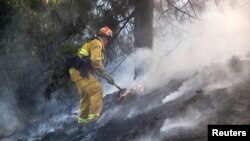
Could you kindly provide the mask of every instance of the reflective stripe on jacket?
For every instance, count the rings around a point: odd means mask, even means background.
[[[83,45],[78,51],[76,55],[82,58],[86,56],[90,56],[91,66],[93,69],[97,69],[104,70],[104,67],[102,63],[103,58],[102,56],[104,48],[104,44],[103,44],[102,40],[96,39],[94,39],[89,41],[84,44]],[[72,81],[76,81],[82,78],[81,74],[80,76],[80,71],[75,69],[70,69],[69,74],[70,72],[71,79]],[[89,78],[92,82],[91,76],[92,78],[92,74]],[[96,80],[94,77],[93,80]]]

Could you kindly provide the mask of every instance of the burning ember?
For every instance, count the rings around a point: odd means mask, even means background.
[[[142,94],[144,91],[145,90],[143,85],[141,84],[139,85],[135,88],[135,90],[136,92]]]
[[[123,91],[119,93],[119,97],[118,100],[125,100],[129,95],[134,94],[143,94],[144,90],[145,90],[143,85],[139,84],[141,85],[139,85],[136,87],[128,89],[126,89]]]

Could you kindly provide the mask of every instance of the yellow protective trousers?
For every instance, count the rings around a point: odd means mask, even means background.
[[[90,120],[97,119],[100,115],[102,111],[103,94],[103,90],[101,85],[99,82],[92,73],[89,73],[88,78],[84,78],[81,76],[79,71],[74,68],[70,68],[69,71],[70,76],[72,81],[76,82],[75,83],[81,98],[80,103],[80,111],[78,120],[78,124],[80,122],[86,122],[86,123]]]

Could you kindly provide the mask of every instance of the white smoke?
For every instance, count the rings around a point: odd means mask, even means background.
[[[147,70],[147,73],[142,77],[143,83],[148,90],[152,90],[166,84],[172,79],[185,78],[189,77],[182,85],[181,87],[168,95],[161,101],[164,104],[177,99],[191,91],[201,88],[208,94],[216,89],[226,88],[240,83],[245,80],[243,79],[250,74],[245,70],[239,74],[232,71],[228,66],[228,60],[234,56],[237,56],[240,60],[245,60],[249,59],[250,45],[250,18],[249,14],[250,4],[249,2],[242,5],[233,7],[226,2],[222,3],[220,6],[216,6],[211,1],[207,6],[205,12],[201,15],[200,20],[196,20],[191,22],[180,23],[174,22],[171,24],[167,21],[163,19],[161,21],[156,15],[154,23],[154,43],[152,52],[147,54],[142,53],[141,56],[136,57],[137,60],[148,55],[148,60],[152,59],[151,64],[153,65]],[[207,110],[196,110],[188,114],[166,119],[160,130],[160,135],[164,136],[156,138],[154,135],[145,135],[135,139],[136,141],[145,140],[162,140],[165,136],[174,134],[176,130],[186,128],[194,128],[202,121],[210,117],[206,114],[214,111],[210,109]]]
[[[1,112],[0,121],[0,139],[6,140],[5,139],[5,138],[13,135],[21,129],[23,125],[20,123],[19,118],[17,111],[17,107],[16,103],[15,98],[13,98],[14,95],[13,94],[10,90],[4,89],[0,95],[0,114]]]
[[[180,129],[183,130],[195,130],[196,126],[200,123],[196,121],[200,121],[204,120],[204,114],[199,111],[195,109],[189,109],[186,115],[183,115],[183,117],[179,117],[169,118],[165,120],[157,135],[156,135],[149,133],[148,134],[137,137],[134,141],[145,141],[143,140],[152,141],[157,141],[166,140],[166,137],[176,136],[180,134]],[[169,140],[171,140],[170,138]]]
[[[145,87],[146,92],[149,92],[166,84],[173,79],[184,78],[189,77],[195,73],[199,72],[199,74],[183,83],[179,89],[171,93],[162,100],[162,104],[173,101],[189,91],[201,88],[206,91],[210,91],[219,88],[225,88],[240,82],[244,76],[244,75],[239,76],[233,75],[229,68],[226,67],[226,63],[232,56],[236,56],[242,59],[248,59],[250,48],[249,49],[250,29],[250,17],[247,12],[250,7],[249,3],[234,9],[226,2],[219,7],[215,6],[212,2],[207,4],[206,11],[200,16],[200,20],[187,21],[184,23],[173,22],[171,25],[167,20],[161,19],[155,13],[154,30],[154,42],[152,50],[140,48],[128,58],[115,74],[114,78],[120,86],[130,88],[142,83]],[[133,80],[135,66],[143,69],[142,74],[135,80]],[[131,116],[133,117],[135,113],[141,113],[136,109],[131,108]],[[109,88],[105,87],[105,89],[116,91],[117,89],[109,85]],[[209,76],[217,71],[225,75],[216,74],[212,77]],[[213,64],[218,70],[210,70]],[[160,105],[152,105],[148,107],[155,107]],[[210,71],[205,69],[209,67]],[[219,66],[223,64],[225,66]]]
[[[191,22],[187,22],[183,24],[174,23],[178,27],[171,27],[171,25],[166,24],[166,21],[160,21],[157,19],[154,24],[155,33],[154,40],[154,44],[152,54],[153,59],[152,61],[152,65],[147,75],[146,88],[153,88],[165,83],[172,78],[181,77],[190,74],[214,63],[224,62],[234,55],[238,56],[241,58],[246,58],[249,51],[250,26],[249,25],[250,21],[249,17],[245,11],[249,5],[232,10],[227,4],[223,8],[219,8],[211,4],[207,7],[207,11],[201,16],[201,20]]]
[[[200,122],[197,122],[197,120],[201,120],[202,117],[202,113],[201,113],[197,111],[193,111],[191,116],[191,114],[190,114],[186,116],[179,118],[174,118],[166,119],[163,126],[161,127],[160,132],[165,133],[163,134],[167,134],[172,132],[172,134],[174,134],[173,129],[184,128],[193,128]]]
[[[160,19],[155,13],[154,30],[154,41],[152,50],[140,48],[135,51],[124,63],[117,71],[114,77],[118,84],[124,87],[132,87],[138,84],[144,84],[147,90],[149,91],[167,83],[170,80],[174,78],[181,78],[189,75],[201,69],[214,63],[224,62],[233,56],[237,56],[241,59],[245,59],[248,58],[249,52],[249,46],[250,18],[247,12],[250,6],[249,2],[240,7],[233,9],[231,7],[227,2],[223,6],[217,7],[212,3],[209,3],[206,8],[206,12],[201,15],[200,20],[187,21],[183,23],[174,22],[170,24],[166,19]],[[133,79],[135,66],[142,68],[142,72],[136,80]],[[105,87],[105,92],[110,93],[118,89],[109,86]]]

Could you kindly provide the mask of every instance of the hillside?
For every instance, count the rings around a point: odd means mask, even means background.
[[[61,128],[55,130],[47,133],[36,138],[36,141],[53,141],[57,140],[64,141],[104,141],[126,141],[130,140],[139,141],[148,141],[157,140],[161,141],[168,140],[178,141],[182,140],[203,141],[207,140],[207,124],[250,124],[250,91],[249,87],[250,83],[250,78],[244,76],[250,76],[248,70],[250,65],[249,61],[242,61],[235,59],[231,59],[231,61],[225,65],[217,64],[212,65],[189,77],[177,80],[170,81],[166,85],[144,95],[140,95],[134,94],[124,101],[118,102],[115,94],[107,95],[104,100],[104,111],[102,116],[96,124],[88,126],[80,130],[77,127],[76,121],[71,116],[66,120],[61,122]],[[241,81],[229,81],[231,76],[241,78]],[[184,90],[182,89],[188,85],[190,88]],[[227,68],[231,71],[225,73]],[[229,82],[230,84],[223,84],[223,82]],[[201,88],[196,88],[198,83]],[[32,138],[21,139],[20,140],[31,139]]]

